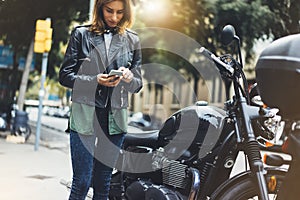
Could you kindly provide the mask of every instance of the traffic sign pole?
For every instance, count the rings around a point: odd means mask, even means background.
[[[41,83],[39,93],[39,102],[38,115],[36,131],[36,136],[34,150],[36,151],[39,149],[41,124],[41,120],[43,105],[43,101],[45,94],[44,84],[46,79],[47,70],[48,56],[48,52],[50,51],[51,47],[52,39],[52,35],[51,20],[52,19],[48,18],[45,20],[37,20],[36,25],[35,41],[34,48],[34,52],[39,53],[43,53],[42,65],[41,78]]]
[[[38,115],[36,131],[35,148],[34,148],[36,152],[39,149],[40,135],[41,124],[42,108],[44,96],[45,94],[44,85],[46,77],[47,69],[48,56],[48,52],[44,52],[46,53],[43,53],[42,65],[41,80],[41,84],[39,92],[39,102]]]

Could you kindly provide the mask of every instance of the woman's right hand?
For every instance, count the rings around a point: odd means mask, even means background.
[[[108,76],[108,74],[102,74],[102,73],[97,75],[97,80],[98,84],[109,87],[113,87],[117,86],[120,82],[123,76],[118,76],[116,75],[112,76]]]

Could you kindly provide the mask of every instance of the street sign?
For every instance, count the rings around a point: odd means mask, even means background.
[[[12,49],[8,46],[4,46],[0,45],[0,68],[9,68],[13,66],[13,53]]]

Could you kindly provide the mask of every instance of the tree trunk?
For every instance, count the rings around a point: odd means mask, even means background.
[[[30,69],[33,57],[33,53],[34,41],[32,40],[30,44],[30,45],[27,56],[25,66],[23,73],[21,82],[19,90],[18,102],[17,102],[19,109],[19,110],[23,110],[25,98],[25,94],[27,89],[27,85],[29,76]]]

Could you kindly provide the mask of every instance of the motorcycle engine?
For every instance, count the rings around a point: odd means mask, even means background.
[[[183,194],[178,191],[186,191],[189,181],[187,172],[188,166],[180,163],[180,161],[170,160],[165,156],[163,148],[159,148],[153,155],[152,160],[153,160],[152,165],[153,170],[161,170],[162,180],[162,184],[155,184],[148,180],[139,180],[132,183],[126,190],[126,196],[128,200],[142,200],[140,199],[150,200],[154,199],[167,200],[171,199],[174,200],[178,200],[185,199]]]
[[[153,160],[152,167],[155,171],[156,170],[162,169],[163,184],[178,188],[182,188],[183,189],[186,187],[187,183],[187,175],[186,173],[188,166],[180,163],[179,161],[171,160],[170,160],[166,157],[165,157],[163,148],[159,148],[153,155]]]

